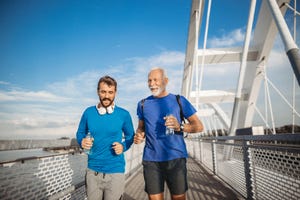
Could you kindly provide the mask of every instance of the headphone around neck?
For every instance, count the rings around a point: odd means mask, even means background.
[[[106,113],[110,114],[113,113],[114,109],[114,105],[111,105],[107,107],[106,108],[101,106],[99,109],[97,104],[96,107],[98,111],[99,114],[101,115],[105,115]]]

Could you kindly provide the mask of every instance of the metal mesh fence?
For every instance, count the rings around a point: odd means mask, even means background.
[[[0,199],[3,200],[40,199],[85,199],[85,177],[87,162],[87,156],[83,153],[77,152],[75,153],[68,153],[58,154],[20,159],[9,162],[4,162],[0,164]],[[141,154],[143,146],[141,145],[136,145],[125,153],[126,161],[126,171],[125,173],[127,177],[141,165]]]
[[[266,200],[264,199],[296,200],[300,199],[300,134],[287,134],[285,135],[244,136],[200,138],[187,139],[189,155],[204,165],[244,197],[249,199]],[[193,149],[196,145],[198,153]]]

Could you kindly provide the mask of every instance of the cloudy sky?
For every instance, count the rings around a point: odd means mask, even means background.
[[[149,94],[147,86],[147,72],[154,66],[161,66],[166,68],[170,81],[168,90],[173,93],[180,93],[188,30],[191,1],[187,0],[115,0],[88,0],[0,0],[0,139],[49,138],[58,138],[63,136],[74,137],[82,113],[87,106],[94,105],[99,101],[96,92],[98,78],[104,75],[112,75],[118,82],[118,92],[116,100],[116,104],[129,110],[136,124],[136,102]],[[249,1],[229,0],[225,2],[213,1],[209,28],[208,47],[242,46],[243,42],[249,10]],[[289,97],[290,93],[292,83],[292,70],[286,57],[280,37],[277,37],[270,60],[270,76],[279,77],[274,80]],[[203,89],[218,89],[225,85],[226,89],[235,90],[239,65],[225,65],[222,70],[212,68],[208,70]],[[216,74],[221,74],[224,79],[214,79]],[[295,89],[299,96],[299,86]],[[297,44],[299,45],[299,30]],[[261,1],[257,1],[258,7]]]

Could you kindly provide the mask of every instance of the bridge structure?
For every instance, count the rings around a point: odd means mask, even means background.
[[[290,62],[290,67],[285,71],[294,70],[289,80],[296,79],[294,87],[299,91],[299,84],[300,54],[299,49],[296,43],[296,16],[300,16],[298,11],[294,10],[294,14],[288,13],[294,17],[294,37],[290,32],[284,17],[288,10],[290,1],[286,0],[281,0],[249,1],[248,20],[245,24],[246,28],[243,44],[240,46],[216,48],[207,46],[209,27],[214,25],[213,21],[209,24],[210,16],[210,9],[212,1],[194,0],[191,9],[186,55],[185,59],[181,93],[185,96],[197,107],[199,115],[205,124],[206,132],[217,132],[217,128],[225,131],[230,135],[235,135],[236,130],[248,127],[258,126],[254,123],[255,118],[260,118],[263,123],[259,125],[270,129],[273,134],[276,134],[276,122],[274,110],[271,99],[283,98],[287,106],[286,109],[290,109],[294,117],[291,124],[295,122],[295,118],[299,121],[300,116],[294,103],[295,99],[284,97],[280,91],[273,83],[268,75],[270,56],[276,37],[279,34]],[[233,88],[225,90],[217,86],[210,89],[204,88],[206,79],[209,74],[209,69],[214,69],[213,79],[225,85],[236,76],[236,83]],[[231,70],[230,68],[237,68],[230,77],[221,76],[225,73],[217,73],[218,70]],[[265,105],[260,107],[258,104],[258,99],[265,95]],[[271,96],[271,88],[279,92],[277,97]],[[201,38],[201,28],[203,29],[204,34]],[[294,56],[288,56],[292,51]],[[204,45],[199,47],[200,42]],[[296,1],[292,2],[296,5]],[[203,37],[203,41],[199,40]],[[205,24],[203,19],[206,19]]]
[[[208,199],[278,199],[295,200],[300,199],[300,134],[293,129],[288,134],[280,134],[276,133],[274,114],[270,108],[269,86],[276,88],[269,79],[267,75],[267,68],[273,44],[278,33],[282,39],[293,73],[295,90],[299,88],[299,71],[300,59],[299,50],[295,38],[291,35],[284,17],[289,10],[293,11],[295,18],[300,14],[292,6],[297,1],[277,0],[249,1],[249,13],[243,47],[206,48],[211,4],[211,0],[192,0],[185,61],[183,73],[181,93],[189,99],[198,110],[198,114],[205,126],[205,132],[187,135],[185,139],[189,154],[188,165],[188,175],[189,189],[187,193],[187,199]],[[85,199],[85,173],[87,157],[80,149],[75,140],[6,140],[0,141],[0,155],[2,156],[13,150],[25,153],[22,157],[17,156],[0,162],[0,199]],[[125,153],[126,159],[126,186],[123,200],[140,200],[147,199],[147,195],[144,191],[144,186],[141,163],[144,144],[134,145]],[[216,89],[210,90],[203,90],[204,67],[221,67],[227,63],[234,63],[239,66],[236,91],[229,91]],[[268,106],[265,113],[260,112],[257,105],[262,83],[266,84],[265,88]],[[293,122],[299,120],[299,114],[295,105],[283,97],[284,101],[292,112]],[[199,48],[200,28],[204,27],[203,47]],[[254,122],[257,114],[265,124],[257,126]],[[165,199],[171,199],[167,189],[165,193]],[[225,104],[230,104],[230,113],[226,108]],[[202,22],[206,19],[206,25]]]

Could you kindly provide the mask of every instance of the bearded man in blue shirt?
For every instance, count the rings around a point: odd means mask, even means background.
[[[170,191],[172,200],[186,200],[186,192],[188,188],[187,179],[186,159],[188,156],[186,146],[183,135],[184,132],[189,133],[195,133],[203,131],[203,126],[196,113],[196,109],[192,105],[185,97],[180,96],[177,102],[176,95],[167,92],[166,87],[169,82],[164,69],[160,68],[153,68],[148,75],[148,86],[152,94],[138,103],[137,109],[137,113],[139,120],[138,125],[134,139],[134,143],[140,144],[146,137],[142,163],[143,163],[145,186],[145,190],[148,194],[149,200],[163,200],[164,188],[165,181]],[[188,123],[182,123],[181,114],[187,119]],[[171,129],[175,133],[166,132],[167,129]]]
[[[88,107],[84,112],[81,118],[76,136],[78,142],[83,149],[89,149],[87,170],[86,175],[86,187],[88,200],[97,200],[101,199],[108,200],[117,200],[121,199],[125,185],[125,163],[124,152],[129,149],[133,142],[134,130],[131,116],[128,111],[118,106],[114,102],[117,90],[117,82],[111,76],[105,76],[99,79],[97,91],[100,102],[93,106]],[[87,139],[86,136],[89,131],[93,139]]]

